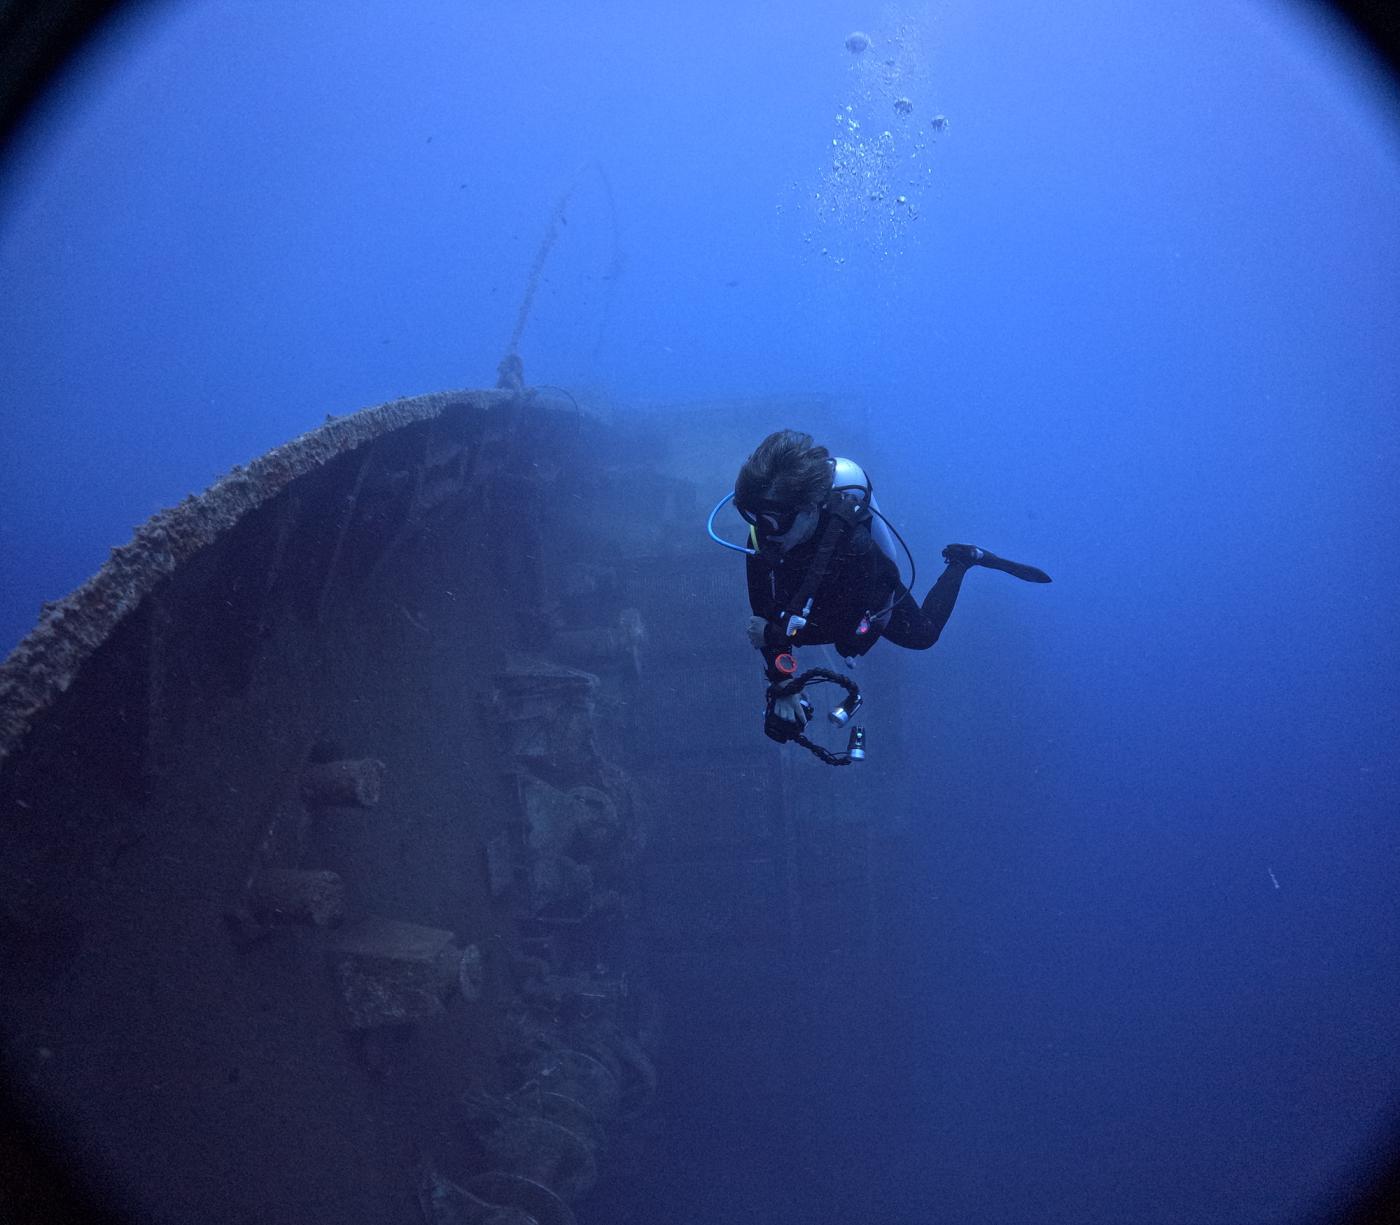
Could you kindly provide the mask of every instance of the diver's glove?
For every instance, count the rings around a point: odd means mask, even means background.
[[[768,623],[763,617],[753,616],[748,620],[747,633],[750,642],[757,649],[762,650],[766,644],[765,635]]]
[[[801,686],[795,693],[777,693],[784,685],[784,680],[774,680],[767,693],[769,704],[763,714],[763,734],[782,745],[799,737],[812,715],[812,704],[802,696]]]
[[[785,722],[794,724],[798,732],[803,731],[811,716],[812,706],[799,693],[774,698],[771,713]]]
[[[773,691],[782,682],[777,682],[768,690],[768,702],[764,723],[764,732],[769,738],[783,744],[800,736],[813,713],[811,705],[801,694],[800,690],[796,693],[777,697]]]

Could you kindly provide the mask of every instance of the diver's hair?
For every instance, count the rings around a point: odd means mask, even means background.
[[[815,443],[811,435],[796,430],[780,430],[766,437],[743,464],[735,484],[735,500],[737,505],[752,507],[767,503],[796,507],[819,503],[832,484],[833,473],[827,449]]]

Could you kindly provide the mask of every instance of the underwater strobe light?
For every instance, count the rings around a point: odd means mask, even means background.
[[[851,717],[862,704],[864,699],[858,692],[847,698],[828,713],[828,720],[837,727],[842,727],[846,725]]]
[[[848,742],[847,754],[851,761],[863,761],[865,757],[865,729],[860,726],[852,726]]]

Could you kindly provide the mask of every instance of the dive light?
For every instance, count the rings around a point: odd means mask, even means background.
[[[860,726],[852,726],[848,743],[847,754],[851,761],[862,761],[865,757],[865,729]]]
[[[845,726],[858,708],[862,705],[863,699],[859,692],[847,698],[828,713],[828,720],[839,728]]]

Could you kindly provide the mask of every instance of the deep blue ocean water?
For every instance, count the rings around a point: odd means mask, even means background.
[[[1341,1186],[1400,1111],[1400,760],[1400,108],[1360,51],[1310,9],[1256,2],[839,4],[448,3],[258,6],[208,1],[138,9],[64,77],[0,178],[0,645],[8,649],[147,515],[331,414],[443,387],[491,385],[551,209],[572,194],[521,345],[529,381],[567,386],[584,402],[640,413],[704,397],[829,392],[873,410],[880,495],[931,572],[941,544],[967,539],[1051,571],[1048,590],[974,571],[937,651],[908,659],[931,748],[904,771],[927,899],[902,937],[888,1025],[862,1035],[810,1099],[825,1127],[807,1161],[842,1162],[851,1205],[876,1204],[881,1219],[1067,1223],[1283,1220]],[[722,1107],[702,1104],[659,1184],[663,1220],[736,1221],[731,1207],[701,1202],[707,1171],[766,1138],[726,1134]],[[743,1219],[795,1220],[789,1171]],[[843,45],[855,28],[873,39],[859,56]]]

